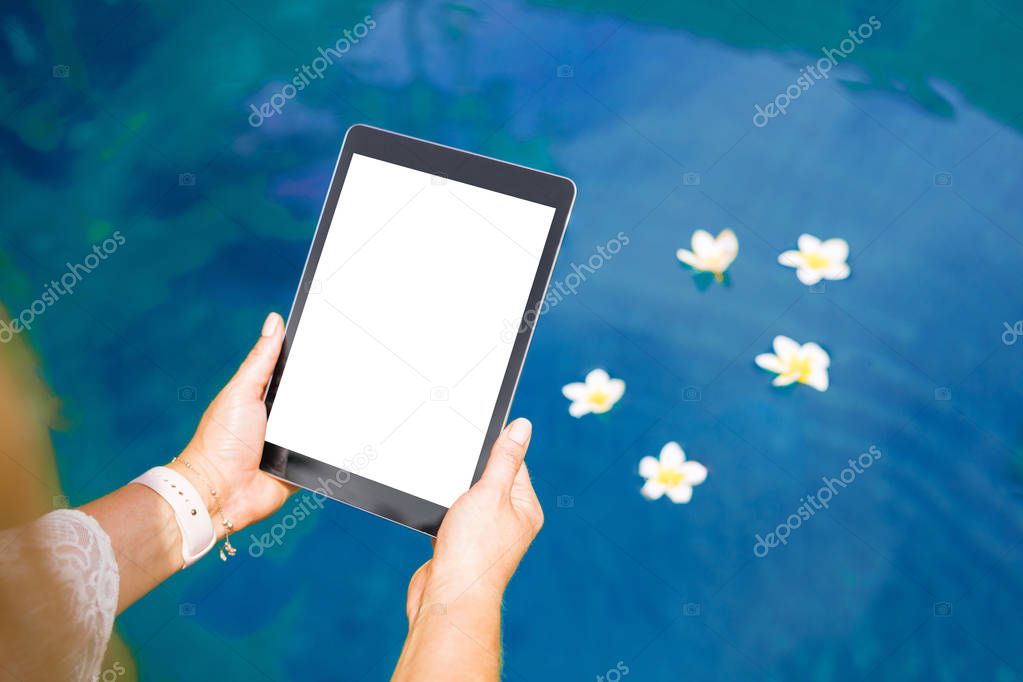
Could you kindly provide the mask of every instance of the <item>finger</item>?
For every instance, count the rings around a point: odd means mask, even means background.
[[[498,438],[492,449],[491,454],[481,480],[489,486],[493,486],[504,491],[510,491],[513,481],[522,464],[531,437],[532,425],[527,419],[519,418],[508,425]]]
[[[258,399],[262,398],[277,361],[281,348],[284,336],[284,326],[282,318],[276,313],[270,313],[264,323],[260,337],[233,377],[232,382],[246,393]]]
[[[512,493],[513,497],[528,499],[535,497],[535,492],[531,482],[531,478],[527,466],[524,461],[515,476],[512,486]]]
[[[544,514],[538,498],[532,484],[526,464],[524,462],[517,473],[513,483],[510,498],[522,506],[521,508],[527,511],[529,519],[534,526],[534,536],[542,528],[544,521]]]
[[[431,562],[427,561],[415,572],[410,580],[407,592],[407,617],[411,628],[420,607],[424,583],[429,576]]]

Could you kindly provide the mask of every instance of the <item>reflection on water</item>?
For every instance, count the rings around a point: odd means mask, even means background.
[[[535,420],[531,465],[548,523],[509,592],[505,639],[510,679],[600,675],[622,661],[637,679],[1018,679],[1023,669],[1016,641],[1020,597],[1021,344],[1003,344],[999,334],[1020,319],[1021,210],[1020,60],[1012,59],[1023,15],[1003,2],[793,4],[772,8],[743,4],[602,2],[309,4],[275,7],[79,4],[69,15],[25,4],[0,14],[4,207],[0,299],[16,314],[74,261],[119,230],[126,243],[28,332],[67,427],[53,435],[61,482],[72,503],[82,503],[174,454],[190,434],[204,404],[231,373],[268,307],[287,311],[344,129],[361,121],[567,174],[580,191],[555,281],[622,231],[631,243],[541,319],[512,412]],[[119,625],[146,679],[176,679],[215,667],[222,678],[382,679],[396,659],[404,633],[405,583],[428,549],[418,536],[338,505],[328,505],[258,557],[200,564],[125,614]],[[752,360],[778,335],[821,343],[831,358],[828,392],[774,389]],[[689,504],[652,503],[642,497],[638,462],[674,440],[710,471]],[[776,260],[803,232],[849,241],[851,278],[807,288]],[[756,537],[784,523],[822,483],[874,446],[885,456],[765,558],[754,556]],[[774,101],[812,62],[872,15],[882,27],[764,127],[753,125],[754,106]],[[731,227],[742,246],[722,285],[692,277],[675,257],[698,228],[716,234]],[[572,419],[560,390],[598,366],[627,381],[628,391],[611,412]],[[376,26],[257,128],[248,116],[368,15]]]

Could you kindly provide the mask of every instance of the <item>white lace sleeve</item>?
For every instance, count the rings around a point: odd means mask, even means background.
[[[116,614],[119,585],[118,567],[109,537],[92,517],[77,510],[57,510],[32,523],[0,533],[0,671],[17,680],[93,681],[99,673]]]

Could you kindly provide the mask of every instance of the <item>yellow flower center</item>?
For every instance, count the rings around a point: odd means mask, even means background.
[[[607,407],[610,403],[610,396],[602,391],[598,390],[591,393],[588,397],[589,402],[599,407]]]
[[[711,254],[701,254],[701,268],[705,271],[713,273],[717,276],[721,275],[727,267],[727,260],[723,255],[716,253]]]
[[[675,469],[661,468],[657,476],[657,481],[670,488],[677,486],[684,480],[685,476],[681,471]]]
[[[810,360],[808,357],[796,357],[791,359],[789,369],[789,373],[796,374],[798,382],[805,382],[809,377],[812,372],[812,368]]]
[[[803,253],[806,264],[809,268],[817,270],[825,269],[831,265],[831,260],[824,256],[823,256],[816,252]]]

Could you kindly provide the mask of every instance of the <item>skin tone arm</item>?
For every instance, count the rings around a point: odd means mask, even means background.
[[[168,466],[187,478],[202,495],[220,539],[225,531],[216,512],[218,501],[236,532],[268,516],[281,507],[294,488],[259,470],[266,425],[266,412],[263,395],[276,363],[284,336],[284,324],[275,312],[266,319],[259,339],[234,376],[215,398],[204,414],[193,438],[178,458]],[[120,577],[118,614],[182,567],[181,536],[170,506],[152,490],[139,484],[129,484],[101,498],[82,506],[81,510],[95,518],[109,536],[117,558]],[[217,493],[217,502],[209,492],[210,484]],[[183,466],[181,459],[186,459],[193,469]]]
[[[532,427],[526,419],[517,419],[507,427],[496,442],[482,478],[451,507],[440,528],[434,548],[434,556],[414,573],[409,586],[407,606],[409,632],[391,682],[443,679],[452,681],[499,682],[501,665],[500,612],[503,593],[519,562],[543,524],[543,514],[524,462]]]

